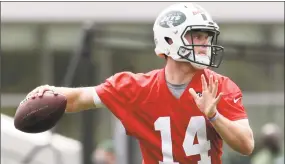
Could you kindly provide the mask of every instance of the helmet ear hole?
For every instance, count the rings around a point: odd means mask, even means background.
[[[172,39],[168,37],[164,37],[165,41],[170,45],[173,44],[173,40]]]

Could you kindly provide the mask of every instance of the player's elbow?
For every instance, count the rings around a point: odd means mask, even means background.
[[[255,140],[251,139],[247,142],[245,142],[242,150],[240,153],[243,155],[247,156],[251,155],[254,149],[254,141]]]
[[[250,156],[252,154],[254,147],[255,146],[250,146],[246,148],[243,150],[244,151],[240,153],[245,156]]]
[[[240,153],[242,154],[246,156],[247,156],[251,155],[254,149],[254,140],[253,133],[250,127],[249,126],[247,133],[244,133],[243,137],[242,137],[243,139],[241,140],[242,146],[242,150],[244,150]]]

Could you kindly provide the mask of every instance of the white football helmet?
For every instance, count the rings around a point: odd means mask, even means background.
[[[198,5],[193,3],[181,3],[179,4],[172,5],[160,13],[155,22],[153,27],[154,33],[155,48],[155,52],[159,57],[163,54],[170,57],[176,61],[189,62],[197,69],[203,69],[209,67],[219,67],[222,60],[224,49],[222,46],[216,45],[220,33],[218,25],[214,22],[208,12]],[[208,33],[208,44],[199,45],[197,44],[193,44],[193,38],[191,32],[194,31],[204,31]],[[194,47],[198,46],[206,48],[206,54],[197,54],[200,52],[195,52]],[[191,45],[185,38],[185,34],[190,32],[192,41]],[[168,41],[168,38],[172,40],[171,45]]]

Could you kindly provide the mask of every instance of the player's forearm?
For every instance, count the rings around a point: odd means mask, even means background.
[[[249,155],[252,153],[254,146],[254,142],[252,132],[249,128],[228,119],[221,115],[219,115],[219,116],[215,121],[211,122],[215,129],[223,139],[231,148],[240,153],[244,155]]]
[[[91,108],[95,108],[94,101],[93,103],[93,98],[92,89],[94,89],[93,87],[77,88],[56,87],[55,87],[54,90],[56,92],[63,95],[67,98],[66,112],[78,112],[84,110],[90,109]]]

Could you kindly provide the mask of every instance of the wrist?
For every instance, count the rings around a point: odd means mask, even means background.
[[[215,116],[217,112],[217,109],[216,109],[212,111],[206,115],[208,119],[209,119]]]
[[[216,120],[219,116],[220,115],[218,111],[216,110],[214,114],[213,114],[209,117],[207,117],[210,122],[212,122]]]

